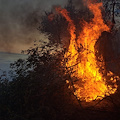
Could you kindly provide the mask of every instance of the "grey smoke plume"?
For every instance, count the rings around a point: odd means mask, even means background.
[[[38,40],[42,38],[43,37],[36,28],[39,26],[40,18],[44,11],[51,9],[52,5],[63,5],[68,1],[66,0],[0,0],[0,51],[13,52],[19,52],[24,49],[26,49],[30,46],[32,45],[34,40]]]

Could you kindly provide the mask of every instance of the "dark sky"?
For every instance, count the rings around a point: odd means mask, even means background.
[[[42,36],[37,29],[38,25],[36,21],[36,24],[34,21],[35,19],[39,20],[40,16],[42,15],[43,11],[51,9],[52,5],[65,5],[67,2],[67,0],[0,0],[0,47],[0,51],[11,52],[21,52],[21,50],[26,49],[32,45],[34,40],[39,40]]]

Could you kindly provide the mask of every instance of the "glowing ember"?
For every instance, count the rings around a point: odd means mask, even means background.
[[[101,63],[96,60],[95,52],[96,52],[94,47],[97,40],[101,35],[102,32],[105,31],[109,31],[109,29],[108,27],[104,22],[102,18],[102,16],[100,8],[102,5],[102,3],[98,3],[92,4],[94,3],[88,3],[88,8],[93,12],[94,16],[94,17],[90,23],[84,22],[84,26],[83,30],[79,35],[78,39],[76,40],[75,30],[76,30],[75,26],[73,22],[69,16],[67,10],[65,9],[57,8],[56,10],[65,17],[69,24],[68,27],[71,37],[70,43],[68,51],[65,55],[64,57],[69,59],[68,60],[66,64],[66,65],[68,68],[72,67],[74,71],[74,72],[71,77],[75,77],[79,80],[78,81],[73,83],[75,89],[76,89],[74,93],[77,97],[79,99],[87,101],[85,102],[90,102],[90,101],[99,99],[103,99],[103,97],[108,96],[111,94],[114,94],[117,89],[116,80],[116,78],[113,78],[112,74],[114,73],[110,72],[107,75],[110,79],[113,84],[114,82],[114,85],[107,85],[106,78],[102,76],[104,75],[102,73],[105,71],[101,72],[100,73],[100,68],[101,66],[103,70],[104,68],[103,59]],[[71,88],[71,86],[68,87]]]

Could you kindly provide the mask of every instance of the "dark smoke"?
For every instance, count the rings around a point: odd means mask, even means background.
[[[0,51],[13,52],[19,52],[24,49],[28,49],[27,48],[32,45],[34,40],[38,40],[42,38],[43,36],[44,35],[40,35],[39,31],[37,29],[39,26],[41,15],[42,15],[44,11],[51,9],[52,5],[58,4],[62,4],[66,3],[67,0],[45,0],[0,0],[0,47]]]
[[[85,7],[85,2],[82,2],[85,0],[74,0],[74,5],[77,7],[75,8],[82,9]]]

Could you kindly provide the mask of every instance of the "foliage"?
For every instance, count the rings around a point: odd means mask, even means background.
[[[62,44],[66,46],[69,46],[70,35],[68,31],[68,23],[64,17],[56,12],[55,8],[60,7],[58,6],[54,6],[52,10],[49,12],[45,12],[45,15],[43,15],[41,21],[41,26],[37,29],[41,32],[48,36],[48,38],[52,44],[53,43]],[[89,11],[87,7],[84,7],[84,9],[80,8],[80,9],[75,8],[75,6],[73,2],[71,1],[73,0],[68,0],[68,2],[66,6],[64,7],[69,13],[72,20],[73,20],[76,27],[76,33],[77,37],[79,33],[82,29],[82,25],[83,26],[82,22],[80,22],[80,20],[83,21],[83,20],[88,21],[90,21],[90,18],[94,17],[93,16],[91,12]]]
[[[55,112],[57,108],[58,112],[62,112],[62,109],[59,108],[61,104],[64,107],[65,102],[63,98],[64,94],[68,94],[64,92],[63,92],[65,88],[65,79],[62,78],[64,73],[60,70],[60,62],[62,58],[63,54],[63,50],[59,51],[57,46],[55,51],[55,49],[55,45],[52,49],[52,44],[46,44],[44,45],[39,47],[39,46],[30,49],[26,51],[24,51],[28,54],[28,58],[25,60],[20,59],[11,64],[11,67],[14,71],[14,76],[12,81],[8,81],[7,79],[2,79],[1,77],[0,87],[0,91],[0,119],[4,119],[17,120],[15,119],[23,120],[27,120],[27,119],[31,120],[36,118],[37,119],[52,119],[54,120],[55,116]],[[57,101],[61,103],[58,104]],[[53,49],[54,47],[54,51],[53,53]]]
[[[57,120],[65,119],[64,120],[70,119],[68,120],[75,120],[73,119],[79,120],[79,118],[84,119],[88,119],[88,115],[92,120],[94,115],[97,118],[102,114],[96,111],[95,110],[94,114],[89,110],[84,109],[81,105],[81,101],[77,100],[76,96],[75,96],[71,93],[74,93],[69,89],[68,88],[68,84],[66,84],[66,80],[69,79],[71,83],[70,84],[72,85],[74,78],[72,81],[70,73],[71,71],[64,67],[66,60],[65,58],[63,62],[63,67],[61,64],[65,50],[58,51],[58,46],[54,47],[54,50],[56,47],[56,52],[52,51],[53,47],[51,44],[46,44],[44,45],[39,47],[39,46],[30,49],[26,51],[29,57],[25,60],[21,60],[21,59],[11,64],[11,66],[14,70],[16,74],[15,73],[14,78],[12,81],[8,81],[6,77],[0,79],[0,119],[5,120]],[[107,113],[106,114],[110,115],[111,113],[104,111]],[[112,118],[110,117],[106,117],[110,119]],[[102,117],[105,118],[105,116]]]
[[[120,9],[120,4],[119,0],[108,0],[110,1],[106,0],[99,0],[103,2],[104,10],[105,8],[104,13],[104,17],[105,21],[111,21],[114,25],[116,23],[115,18],[116,17],[120,15],[120,13],[118,13],[119,7]]]
[[[81,107],[81,101],[77,100],[76,97],[72,94],[74,90],[74,85],[73,87],[73,91],[70,91],[68,88],[69,85],[65,83],[69,78],[71,86],[72,86],[75,79],[77,78],[71,79],[71,70],[68,70],[65,66],[67,59],[63,59],[64,54],[66,51],[65,47],[62,50],[60,46],[59,48],[59,43],[62,43],[64,36],[70,37],[67,30],[67,23],[65,19],[61,16],[56,13],[53,17],[54,10],[50,12],[46,12],[45,16],[43,16],[41,26],[39,29],[42,33],[46,33],[51,43],[44,42],[44,44],[41,43],[34,47],[24,51],[28,56],[26,60],[20,59],[16,61],[10,65],[13,71],[11,74],[13,80],[11,81],[8,80],[7,76],[4,75],[0,77],[0,119],[3,120],[70,120],[89,119],[89,118],[93,120],[98,118],[98,117],[111,119],[111,112],[104,111],[106,116],[101,117],[102,113],[100,111],[96,111],[86,110]],[[79,18],[83,18],[87,21],[89,21],[88,16],[83,15],[86,12],[88,12],[90,18],[93,17],[86,7],[86,9],[82,11],[80,10],[76,10],[71,1],[64,7],[70,12],[71,17],[74,21],[77,29],[76,34],[82,29],[82,24],[79,28]],[[116,114],[112,112],[113,116],[116,117]],[[47,18],[50,17],[50,19]],[[69,41],[68,44],[69,46]]]

